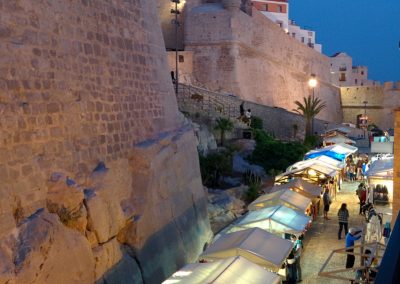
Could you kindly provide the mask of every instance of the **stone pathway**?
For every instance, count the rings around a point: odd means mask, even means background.
[[[324,220],[323,216],[319,216],[317,220],[313,222],[313,227],[307,232],[303,242],[304,246],[304,251],[302,255],[301,264],[303,276],[303,283],[348,283],[350,282],[327,278],[318,276],[318,273],[330,254],[332,250],[346,247],[342,231],[342,239],[338,240],[337,231],[338,233],[338,224],[337,213],[342,203],[347,203],[347,207],[350,215],[349,222],[349,227],[362,227],[364,221],[363,216],[359,215],[359,207],[358,198],[355,192],[359,182],[344,182],[342,191],[338,193],[330,208],[328,216],[332,220]],[[327,269],[329,270],[340,269],[344,269],[346,256],[335,254]]]

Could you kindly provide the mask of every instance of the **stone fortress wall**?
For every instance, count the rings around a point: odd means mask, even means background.
[[[159,283],[187,262],[195,260],[211,236],[204,193],[202,186],[193,131],[187,126],[179,113],[169,74],[155,0],[126,0],[34,1],[0,1],[0,251],[0,283],[143,283]]]
[[[186,11],[185,30],[185,51],[193,52],[193,84],[215,91],[221,91],[238,95],[242,99],[265,105],[284,108],[290,111],[295,107],[294,101],[312,93],[307,83],[312,73],[317,75],[320,84],[315,90],[315,95],[323,100],[329,106],[330,111],[321,112],[318,118],[334,122],[342,122],[342,116],[339,89],[330,84],[330,65],[328,57],[321,54],[293,39],[281,29],[260,13],[254,9],[251,16],[237,9],[225,9],[221,3],[214,3],[201,5]]]
[[[374,123],[382,129],[385,130],[390,128],[394,128],[394,109],[400,107],[400,82],[396,83],[388,82],[379,86],[366,86],[344,87],[341,88],[341,97],[343,110],[344,122],[348,122],[356,124],[358,114],[364,114],[365,108],[364,100],[368,102],[366,106],[366,112],[369,119],[369,123]]]

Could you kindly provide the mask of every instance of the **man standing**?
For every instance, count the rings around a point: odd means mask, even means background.
[[[329,208],[331,203],[331,199],[329,194],[329,190],[330,189],[326,188],[323,195],[324,212],[324,219],[326,220],[330,220],[327,215],[329,211]]]
[[[346,236],[345,242],[346,252],[354,253],[354,248],[353,248],[355,241],[361,238],[362,234],[362,230],[358,230],[355,228],[350,228],[348,233]],[[353,268],[355,260],[355,256],[352,254],[347,254],[346,264],[346,268]]]
[[[292,243],[293,241],[293,252],[295,260],[295,264],[297,273],[296,277],[298,283],[302,281],[302,273],[301,269],[300,258],[302,251],[302,246],[303,248],[302,241],[299,239],[298,239],[296,235],[292,235],[291,238]]]

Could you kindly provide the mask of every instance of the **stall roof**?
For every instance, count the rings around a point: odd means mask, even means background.
[[[299,178],[296,178],[291,180],[287,183],[279,185],[276,185],[272,187],[271,192],[273,192],[287,188],[291,189],[310,198],[319,198],[322,191],[322,188],[319,186],[308,182],[303,179]]]
[[[333,169],[329,167],[326,165],[324,166],[320,164],[316,163],[303,163],[296,168],[285,172],[281,174],[276,176],[275,179],[276,182],[281,182],[284,180],[289,179],[289,177],[300,177],[312,180],[315,182],[318,180],[318,176],[322,176],[322,175],[331,177],[335,177],[338,173],[338,170]]]
[[[385,159],[375,160],[371,165],[366,174],[369,177],[373,177],[390,178],[388,179],[393,178],[393,163],[394,159],[393,158],[389,159]]]
[[[353,140],[341,135],[336,135],[338,136],[328,137],[324,138],[323,141],[326,144],[336,144],[343,143],[347,144],[356,145],[356,142]]]
[[[345,164],[326,156],[320,156],[315,158],[306,160],[300,161],[288,167],[288,171],[301,167],[314,165],[319,165],[325,167],[327,167],[334,170],[339,171],[344,167],[341,166]],[[327,162],[326,159],[332,160],[338,162],[338,163]]]
[[[246,258],[252,262],[275,271],[278,271],[280,267],[290,253],[293,246],[290,240],[287,240],[276,236],[264,230],[255,227],[249,229],[238,231],[220,236],[217,240],[206,249],[200,257],[200,259],[211,260],[221,259],[233,256],[240,255]]]
[[[301,211],[301,212],[305,212],[308,207],[311,203],[310,199],[296,192],[289,189],[284,189],[271,193],[265,194],[261,196],[251,203],[248,207],[249,210],[252,211],[261,209],[267,207],[279,205],[284,205],[290,208],[297,209]]]
[[[282,205],[262,209],[255,211],[250,211],[239,220],[224,230],[224,233],[229,233],[244,230],[244,229],[257,227],[275,234],[287,233],[292,234],[299,235],[303,233],[310,221],[310,217],[306,216],[303,212],[289,208]]]
[[[324,155],[335,159],[340,161],[344,161],[346,157],[353,153],[357,152],[358,148],[347,144],[341,143],[338,144],[310,151],[305,155],[305,159],[310,159],[318,157],[322,155]]]
[[[205,283],[222,284],[230,283],[237,284],[247,283],[252,284],[262,284],[267,283],[276,284],[281,283],[280,277],[276,274],[268,271],[240,256],[223,259],[209,263],[193,263],[187,265],[175,273],[161,284],[201,284]]]

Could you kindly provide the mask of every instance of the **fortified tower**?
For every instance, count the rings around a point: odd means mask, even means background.
[[[178,111],[168,70],[165,50],[158,18],[156,0],[91,0],[69,1],[60,0],[44,1],[17,0],[0,2],[0,242],[0,283],[159,283],[186,263],[194,260],[203,249],[211,234],[201,180],[193,132]]]

